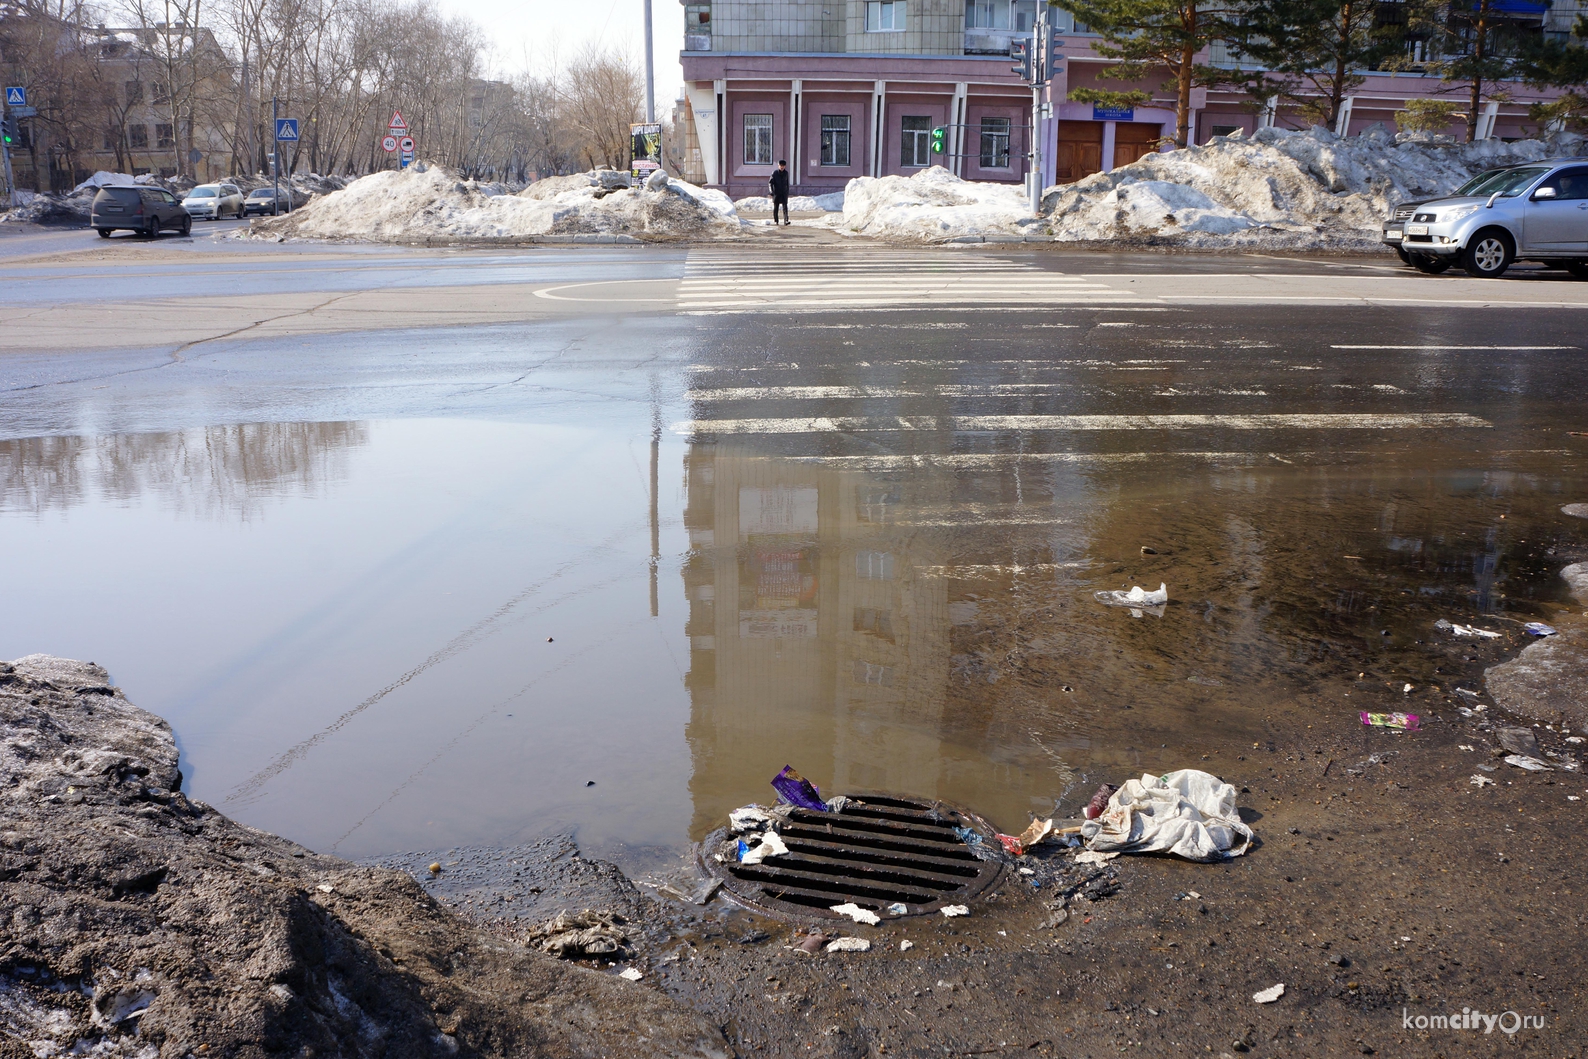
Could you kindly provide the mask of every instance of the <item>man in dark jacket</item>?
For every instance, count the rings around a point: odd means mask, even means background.
[[[790,177],[786,160],[779,160],[778,167],[769,177],[769,188],[773,206],[773,223],[777,225],[779,205],[782,209],[783,223],[786,227],[790,224],[788,205],[790,185]]]

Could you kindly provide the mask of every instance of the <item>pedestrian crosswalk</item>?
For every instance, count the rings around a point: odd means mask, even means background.
[[[951,307],[961,310],[976,309],[1056,308],[1077,304],[1097,305],[1140,300],[1127,292],[1116,291],[1100,281],[1041,268],[1037,263],[996,257],[977,252],[847,251],[814,251],[756,256],[737,250],[691,250],[678,291],[677,309],[688,314],[890,310]]]

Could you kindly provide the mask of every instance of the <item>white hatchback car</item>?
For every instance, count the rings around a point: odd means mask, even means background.
[[[196,185],[184,199],[182,204],[192,218],[218,220],[225,216],[242,217],[245,209],[243,193],[235,185],[223,183]]]

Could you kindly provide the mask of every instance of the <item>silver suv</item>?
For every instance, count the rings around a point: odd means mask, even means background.
[[[1488,174],[1462,187],[1458,195],[1417,204],[1412,215],[1403,222],[1400,246],[1409,262],[1421,271],[1439,274],[1458,262],[1472,275],[1485,278],[1499,277],[1515,260],[1531,260],[1566,269],[1578,278],[1588,279],[1588,158],[1579,157],[1514,166]]]

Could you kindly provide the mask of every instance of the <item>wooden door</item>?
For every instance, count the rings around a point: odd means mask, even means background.
[[[1115,127],[1115,139],[1113,167],[1118,168],[1132,163],[1149,154],[1155,153],[1158,149],[1157,142],[1161,138],[1160,126],[1156,123],[1118,122]]]
[[[1102,170],[1102,123],[1090,121],[1061,121],[1059,123],[1054,175],[1054,183],[1061,184],[1072,182]]]

